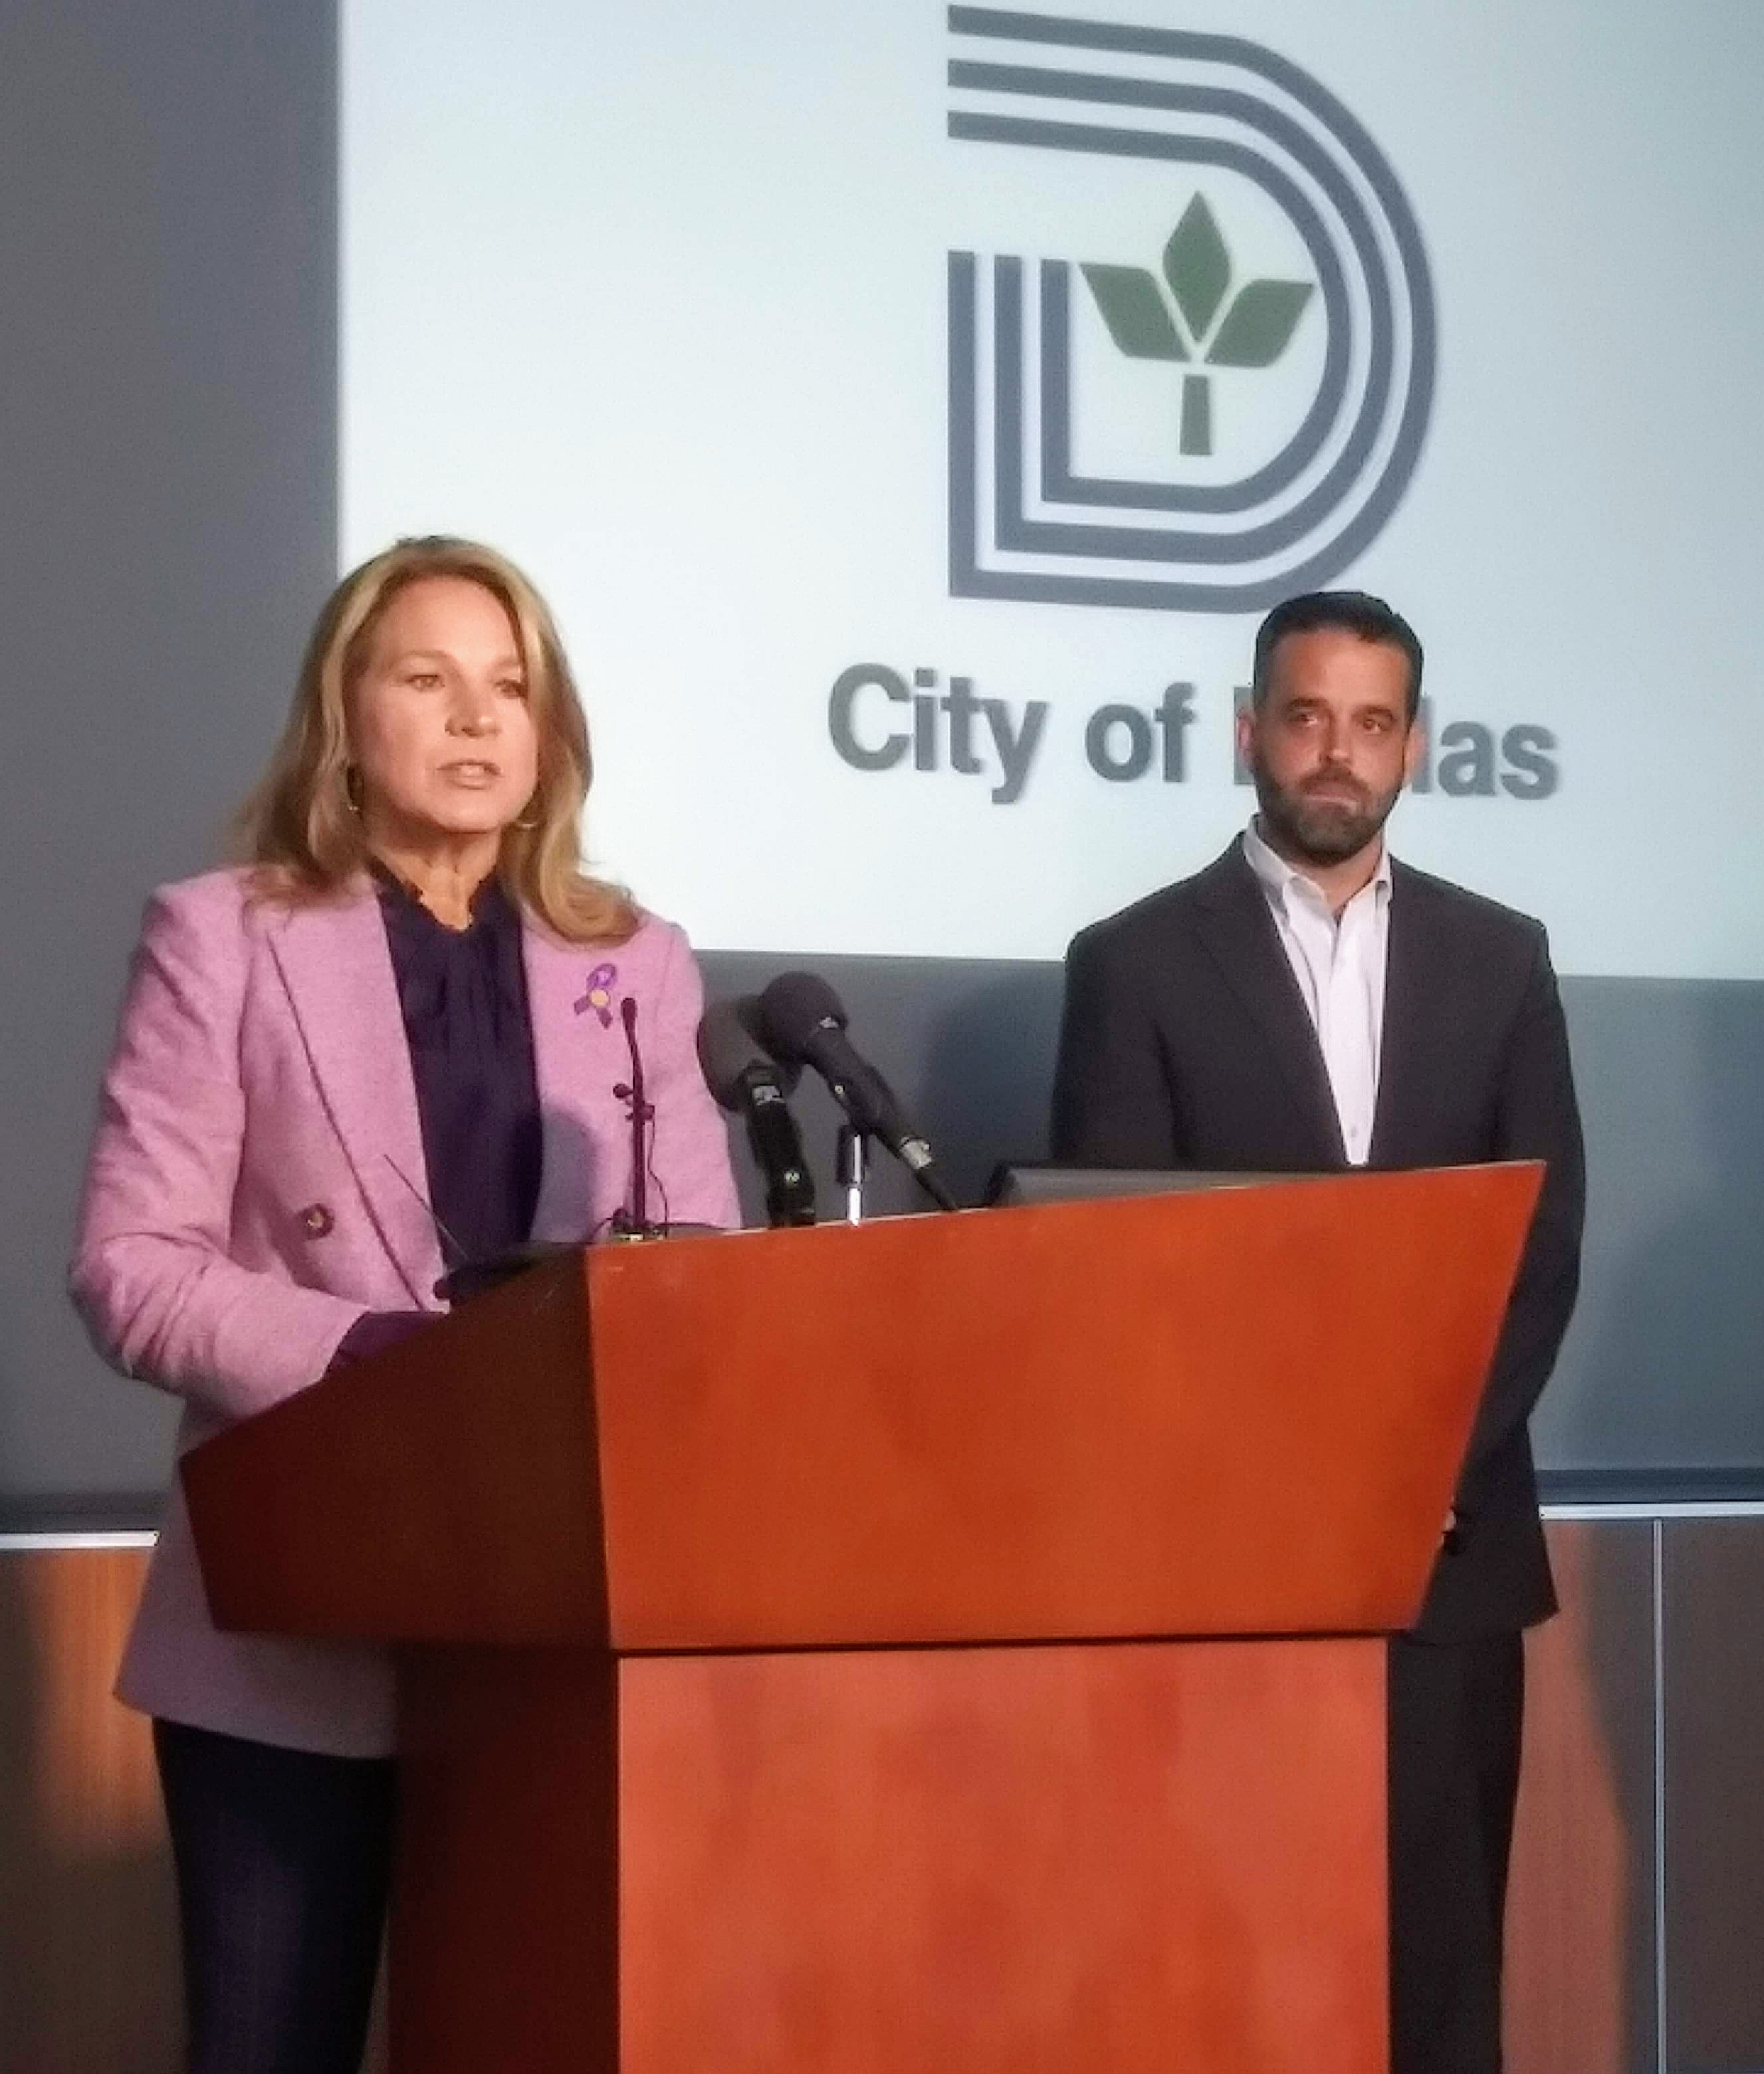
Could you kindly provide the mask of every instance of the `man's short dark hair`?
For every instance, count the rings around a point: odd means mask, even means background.
[[[1410,624],[1383,600],[1363,593],[1351,591],[1319,591],[1296,596],[1276,605],[1262,621],[1255,637],[1252,679],[1252,701],[1260,709],[1266,697],[1274,652],[1280,642],[1291,636],[1320,630],[1339,630],[1369,642],[1397,647],[1408,663],[1407,720],[1412,725],[1419,712],[1423,658],[1422,646]]]

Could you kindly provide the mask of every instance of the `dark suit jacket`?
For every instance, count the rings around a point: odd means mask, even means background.
[[[1526,1423],[1552,1365],[1576,1295],[1584,1200],[1584,1153],[1562,1012],[1543,927],[1528,918],[1398,863],[1394,865],[1380,1080],[1369,1166],[1386,1170],[1534,1157],[1547,1163],[1546,1179],[1458,1485],[1456,1548],[1441,1553],[1416,1633],[1443,1642],[1519,1628],[1555,1610]],[[1344,1168],[1346,1159],[1320,1046],[1266,899],[1237,842],[1210,867],[1082,932],[1071,946],[1054,1104],[1052,1153],[1069,1164],[1295,1173]]]

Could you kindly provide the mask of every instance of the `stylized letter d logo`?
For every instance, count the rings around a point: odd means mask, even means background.
[[[1277,54],[1241,39],[955,7],[950,135],[962,143],[1040,154],[1102,195],[1109,180],[1167,167],[1170,200],[1155,238],[1054,259],[954,251],[949,258],[950,585],[954,595],[1204,611],[1250,611],[1333,577],[1369,544],[1400,502],[1423,444],[1432,399],[1436,333],[1431,276],[1413,213],[1386,160],[1357,120],[1316,81]]]

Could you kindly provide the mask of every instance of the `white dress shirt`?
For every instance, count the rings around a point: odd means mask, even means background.
[[[1380,1072],[1391,885],[1390,857],[1381,841],[1378,866],[1372,879],[1335,915],[1317,885],[1274,853],[1252,822],[1242,837],[1246,857],[1261,884],[1317,1035],[1349,1162],[1362,1166],[1369,1156]]]

